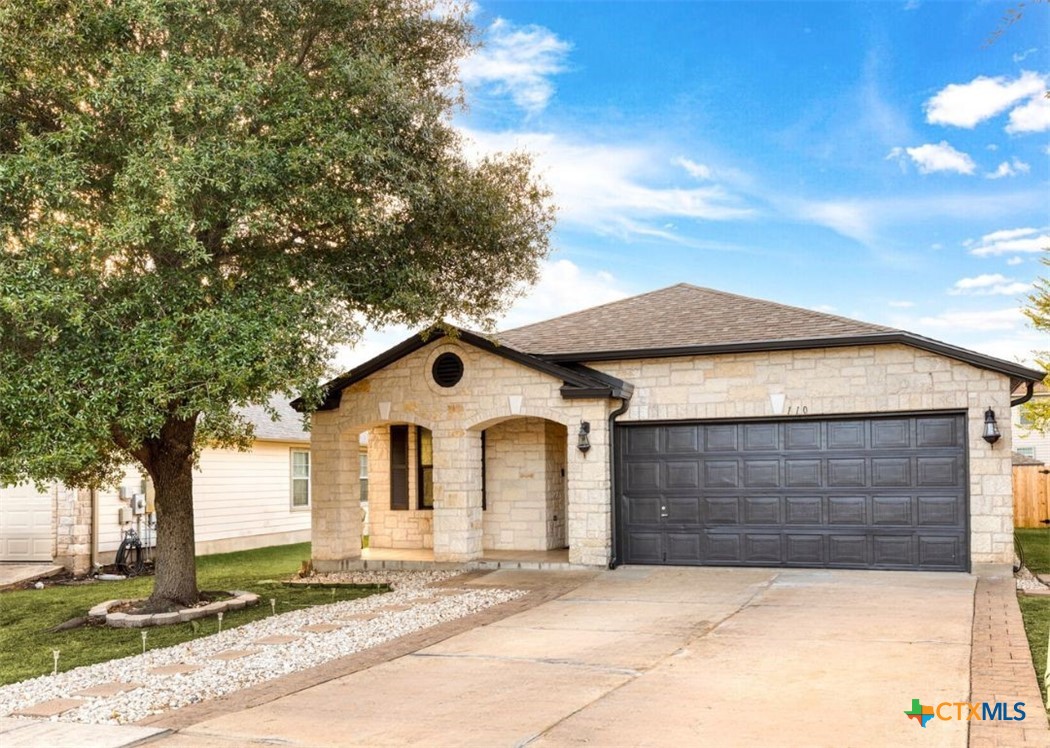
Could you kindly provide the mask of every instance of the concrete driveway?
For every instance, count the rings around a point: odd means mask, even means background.
[[[966,746],[966,722],[935,720],[924,728],[904,715],[915,697],[926,703],[968,701],[974,577],[962,574],[630,567],[599,574],[569,594],[493,624],[468,631],[410,655],[282,697],[266,704],[201,722],[157,742],[166,748],[263,744],[297,746],[573,746],[706,745],[729,746]],[[534,572],[495,572],[474,583],[511,587]]]

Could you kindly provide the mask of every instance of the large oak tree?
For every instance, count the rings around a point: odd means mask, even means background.
[[[553,219],[547,191],[534,180],[525,154],[469,160],[449,117],[459,103],[457,63],[475,42],[464,13],[420,0],[9,0],[0,4],[0,481],[57,479],[79,487],[111,482],[131,459],[141,464],[156,488],[158,563],[150,608],[196,601],[191,467],[201,443],[244,444],[251,432],[234,408],[280,392],[313,398],[336,345],[354,342],[367,324],[425,325],[449,316],[482,322],[506,306],[514,291],[534,279]]]

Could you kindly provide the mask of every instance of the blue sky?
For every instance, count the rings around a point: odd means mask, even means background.
[[[1033,279],[1048,272],[1039,260],[1050,239],[1050,91],[1050,4],[1033,5],[991,45],[987,41],[1013,3],[1001,2],[484,2],[473,6],[473,19],[486,45],[461,65],[469,109],[455,118],[475,151],[528,149],[554,193],[560,216],[542,279],[499,325],[508,328],[683,281],[897,327],[1011,360],[1030,360],[1032,349],[1050,349],[1050,340],[1030,328],[1020,311]],[[406,329],[373,332],[339,364],[358,364],[407,336]]]

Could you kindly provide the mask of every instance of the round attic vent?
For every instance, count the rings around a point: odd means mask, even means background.
[[[461,380],[464,370],[464,366],[462,361],[455,353],[447,352],[438,356],[435,360],[432,367],[432,376],[435,382],[440,386],[446,388],[450,388],[454,386]]]

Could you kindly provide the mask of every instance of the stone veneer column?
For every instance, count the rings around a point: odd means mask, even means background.
[[[87,575],[91,570],[92,497],[90,489],[76,489],[58,485],[53,489],[53,499],[52,522],[54,542],[53,555],[55,563],[64,567],[76,576]]]
[[[322,571],[338,570],[344,561],[359,559],[361,555],[362,512],[360,506],[360,490],[358,432],[341,428],[337,412],[323,411],[314,414],[312,418],[311,449],[311,486],[312,558],[315,569]]]
[[[482,511],[481,456],[481,432],[438,428],[433,431],[434,466],[433,471],[434,490],[433,531],[434,559],[439,562],[461,562],[480,558],[482,554],[483,520]]]
[[[576,448],[579,424],[569,424],[567,436],[567,534],[570,563],[605,567],[610,561],[612,549],[608,422],[603,407],[599,406],[589,415],[591,449],[585,453]]]

